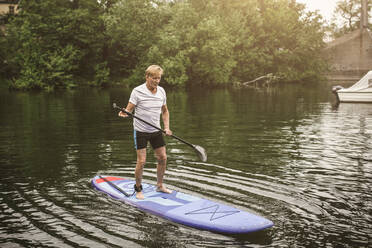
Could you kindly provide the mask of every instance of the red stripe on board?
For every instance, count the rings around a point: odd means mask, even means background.
[[[122,180],[125,178],[112,177],[108,176],[110,177],[106,177],[104,178],[108,181],[113,181]],[[96,179],[96,183],[100,183],[105,182],[105,180],[100,178],[98,179]]]

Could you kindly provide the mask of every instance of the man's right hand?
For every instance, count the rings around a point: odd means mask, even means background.
[[[124,113],[126,112],[120,111],[118,114],[119,117],[123,117],[124,118],[128,117],[128,114]]]
[[[129,116],[133,111],[135,107],[135,105],[130,102],[128,102],[128,104],[126,108],[122,108],[122,112],[121,110],[118,114],[119,117],[123,117],[124,118],[129,117]],[[129,115],[126,113],[127,111],[129,114]]]

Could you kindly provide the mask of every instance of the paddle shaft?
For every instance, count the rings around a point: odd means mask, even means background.
[[[130,195],[120,188],[114,184],[110,181],[103,177],[99,175],[99,178],[103,180],[107,183],[112,187],[114,188],[123,194],[127,197],[130,197]]]
[[[136,116],[133,114],[127,111],[123,108],[121,108],[115,104],[114,107],[122,111],[128,115],[139,120],[156,129],[163,132],[163,133],[167,133],[164,130],[141,118]],[[195,149],[195,146],[192,144],[172,134],[170,136],[186,144]]]

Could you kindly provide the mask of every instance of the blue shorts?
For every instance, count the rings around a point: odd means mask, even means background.
[[[147,147],[149,141],[153,149],[156,149],[166,145],[164,140],[163,135],[161,131],[152,133],[141,132],[134,130],[134,140],[135,148],[136,150],[143,149]]]

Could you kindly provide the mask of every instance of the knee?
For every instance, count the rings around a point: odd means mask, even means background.
[[[143,168],[146,162],[146,160],[144,159],[137,159],[137,165],[138,167]]]
[[[158,163],[161,164],[166,164],[167,159],[167,155],[161,155],[157,157]]]

